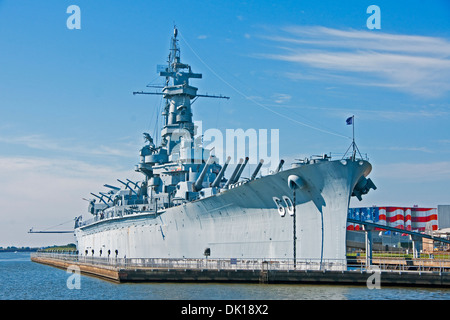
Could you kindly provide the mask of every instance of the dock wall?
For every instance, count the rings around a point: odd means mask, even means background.
[[[85,263],[76,262],[53,258],[39,257],[35,257],[31,256],[31,261],[42,264],[66,270],[70,267],[75,266],[79,267],[81,273],[87,275],[98,277],[103,279],[117,282],[121,282],[117,268],[103,265],[96,265]]]

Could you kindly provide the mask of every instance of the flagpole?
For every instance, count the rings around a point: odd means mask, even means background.
[[[354,119],[354,114],[352,117],[353,132],[353,143],[355,143],[355,135],[354,124],[355,120]]]
[[[353,151],[353,159],[354,157],[353,161],[356,157],[356,152],[355,137],[354,122],[355,124],[354,115],[352,115],[352,123],[353,135],[352,139]]]
[[[351,115],[353,116],[347,118],[346,121],[347,125],[352,125],[352,143],[350,147],[347,150],[345,154],[345,156],[351,147],[352,147],[353,154],[352,155],[352,159],[355,160],[356,156],[356,149],[357,149],[355,141],[355,136],[354,115]]]

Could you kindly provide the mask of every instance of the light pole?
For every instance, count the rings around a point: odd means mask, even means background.
[[[293,215],[292,213],[293,219],[293,250],[294,266],[294,270],[296,267],[296,243],[297,239],[296,232],[296,189],[303,189],[306,185],[305,181],[303,179],[296,175],[290,175],[288,178],[288,185],[291,190],[293,190]]]
[[[294,269],[296,269],[296,242],[297,238],[296,233],[296,191],[294,187],[293,189],[293,251],[294,265]]]

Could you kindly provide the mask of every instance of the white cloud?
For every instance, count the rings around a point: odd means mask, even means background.
[[[341,30],[317,26],[318,27],[311,27],[293,26],[284,28],[283,31],[300,37],[307,36],[313,37],[312,41],[301,38],[284,38],[286,41],[301,44],[313,44],[331,47],[344,48],[366,49],[370,50],[398,52],[406,52],[422,54],[426,52],[434,56],[449,57],[450,43],[448,40],[434,37],[411,35],[393,34],[371,31]]]
[[[450,162],[446,161],[440,161],[442,162],[420,163],[407,163],[377,164],[377,176],[381,178],[405,181],[436,182],[434,181],[446,181],[450,180]]]
[[[389,147],[386,149],[393,151],[410,151],[417,152],[430,153],[434,153],[436,152],[427,147],[413,147],[401,146],[397,146],[395,147]]]
[[[292,96],[288,94],[278,93],[274,95],[275,103],[280,104],[289,102],[291,100]]]
[[[58,228],[67,230],[73,228],[73,218],[80,215],[88,219],[87,204],[82,198],[92,198],[89,192],[109,191],[102,185],[109,184],[120,186],[116,179],[129,179],[135,181],[141,180],[143,176],[137,173],[132,169],[101,165],[93,165],[85,162],[68,159],[57,159],[30,157],[0,157],[0,202],[2,206],[0,213],[0,246],[17,245],[21,246],[38,245],[52,245],[59,241],[66,243],[73,241],[72,236],[28,234],[27,231],[32,227],[42,230],[69,220],[69,223]]]
[[[356,85],[364,85],[386,87],[422,96],[438,97],[450,91],[450,41],[442,38],[411,35],[400,35],[369,31],[341,30],[322,27],[304,27],[295,26],[282,29],[283,36],[267,36],[266,38],[284,46],[278,48],[282,53],[262,54],[262,57],[301,64],[314,68],[308,72],[302,69],[302,74],[290,73],[293,77],[323,79],[324,76],[339,77],[349,83]]]
[[[76,144],[71,139],[60,139],[58,140],[38,134],[28,134],[30,135],[14,136],[6,136],[4,135],[0,136],[0,142],[10,144],[22,145],[33,149],[51,151],[56,151],[62,154],[65,153],[70,153],[83,155],[102,156],[106,156],[129,157],[131,153],[130,152],[131,147],[137,147],[126,143],[120,143],[120,147],[114,148],[104,145],[96,145],[92,147]],[[118,141],[114,144],[118,145]]]

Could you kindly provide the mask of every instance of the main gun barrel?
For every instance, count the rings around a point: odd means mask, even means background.
[[[214,187],[218,187],[224,175],[229,163],[231,159],[230,155],[229,157],[228,155],[227,160],[217,176],[211,186]]]
[[[249,160],[249,157],[247,157],[246,156],[245,161],[241,166],[233,181],[230,182],[230,184],[234,183],[238,181],[243,171]]]
[[[240,158],[239,162],[235,169],[230,178],[227,182],[225,186],[226,187],[231,184],[232,184],[236,176],[239,171],[242,164],[243,160],[244,159]]]
[[[281,169],[284,163],[284,160],[282,159],[279,164],[275,172],[276,173],[278,173]]]
[[[201,190],[203,188],[202,184],[210,165],[211,165],[213,158],[213,156],[210,156],[202,171],[200,175],[194,184],[194,188],[197,192]]]
[[[256,176],[258,173],[264,162],[264,161],[265,160],[261,159],[256,168],[251,177],[251,180],[253,180],[257,177]]]

